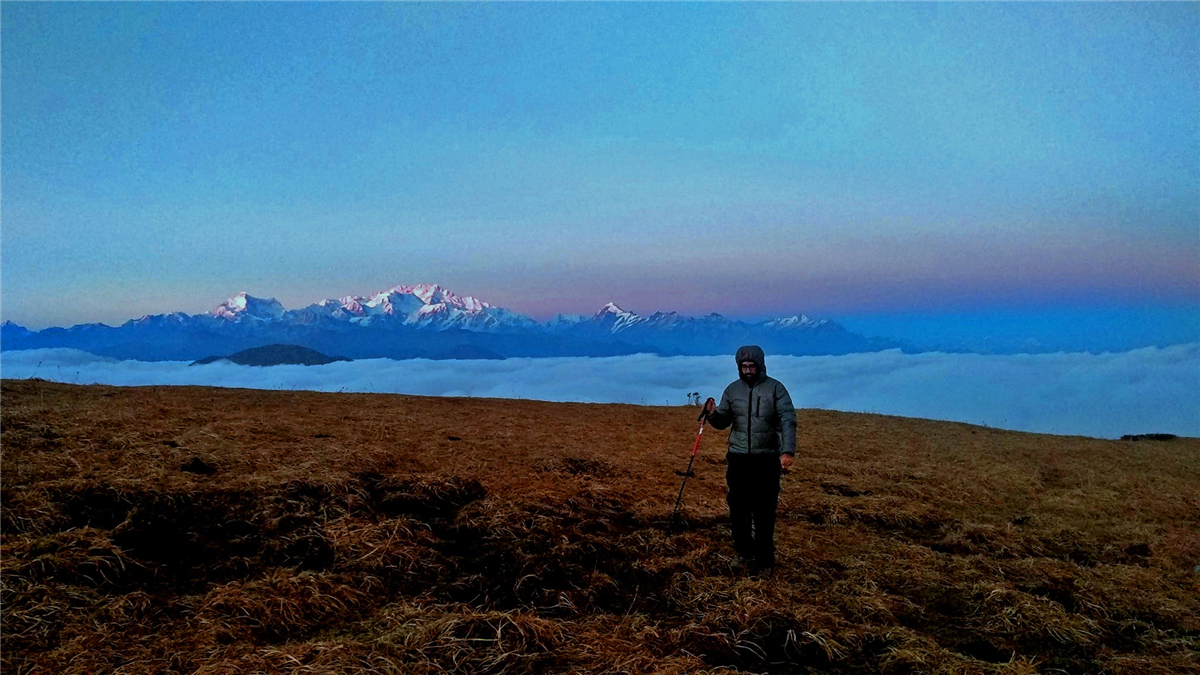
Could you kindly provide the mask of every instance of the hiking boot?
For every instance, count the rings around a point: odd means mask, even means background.
[[[755,564],[750,569],[750,577],[755,579],[764,578],[770,578],[774,576],[775,568],[773,564]]]
[[[739,573],[744,573],[753,570],[755,567],[753,559],[742,555],[738,555],[731,561],[731,567],[734,572]]]

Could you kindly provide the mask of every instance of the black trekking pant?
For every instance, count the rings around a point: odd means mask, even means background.
[[[727,453],[727,500],[735,549],[740,557],[754,560],[756,565],[763,567],[773,566],[775,561],[774,531],[781,472],[780,459],[776,454],[756,455]]]

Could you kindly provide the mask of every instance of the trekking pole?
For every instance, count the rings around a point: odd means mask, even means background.
[[[692,468],[698,449],[706,420],[708,415],[708,411],[702,411],[698,419],[700,426],[686,470],[683,472],[676,470],[675,474],[683,477],[680,490],[675,504],[671,522],[672,529],[677,524],[681,501],[687,479],[696,476]]]

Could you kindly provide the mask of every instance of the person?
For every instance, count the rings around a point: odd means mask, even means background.
[[[796,429],[795,409],[787,389],[779,381],[767,376],[764,352],[759,346],[740,346],[735,355],[740,377],[725,388],[718,406],[713,398],[708,398],[704,407],[708,422],[716,429],[732,428],[728,438],[727,465],[727,500],[734,546],[738,557],[736,565],[755,573],[772,574],[775,563],[774,531],[781,474],[787,472],[794,460]]]

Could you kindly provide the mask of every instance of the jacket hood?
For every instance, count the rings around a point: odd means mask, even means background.
[[[765,378],[767,374],[764,351],[758,346],[754,345],[750,345],[740,347],[735,354],[735,363],[739,368],[742,361],[753,361],[758,367],[759,375],[759,379]]]

